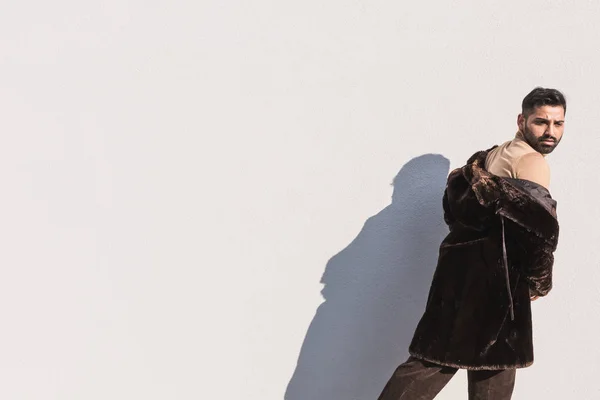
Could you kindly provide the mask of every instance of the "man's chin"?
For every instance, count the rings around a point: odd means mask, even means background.
[[[556,144],[551,145],[539,144],[537,150],[539,152],[542,154],[549,154],[556,148]]]

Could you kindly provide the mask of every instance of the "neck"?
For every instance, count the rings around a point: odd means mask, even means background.
[[[524,133],[520,130],[518,130],[515,136],[516,139],[519,139],[524,141],[527,145],[531,147],[535,150],[529,143],[525,137]],[[546,154],[542,153],[539,153],[544,157],[546,157]]]
[[[526,140],[524,135],[522,131],[520,130],[518,130],[515,136],[517,138],[519,138],[523,140]]]

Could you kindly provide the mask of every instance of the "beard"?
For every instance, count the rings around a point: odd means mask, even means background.
[[[544,135],[538,138],[529,130],[527,126],[524,126],[523,132],[525,139],[529,145],[537,151],[542,154],[548,154],[552,152],[556,148],[560,142],[562,138],[558,140],[553,137],[548,135]],[[542,142],[546,140],[549,140],[553,142],[551,145]]]

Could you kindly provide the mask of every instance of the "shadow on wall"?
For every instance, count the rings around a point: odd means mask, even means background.
[[[357,237],[344,249],[329,260],[321,281],[324,285],[322,293],[326,301],[320,305],[311,323],[303,343],[296,369],[286,391],[285,400],[365,400],[376,399],[394,370],[408,355],[407,348],[423,311],[437,260],[439,244],[448,231],[443,219],[442,198],[449,170],[449,161],[441,155],[427,154],[415,158],[404,165],[395,178],[391,204],[367,220]]]

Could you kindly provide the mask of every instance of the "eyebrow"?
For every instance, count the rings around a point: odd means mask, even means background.
[[[545,118],[539,117],[535,117],[534,120],[539,121],[549,122],[550,120]],[[564,120],[553,120],[556,122],[563,122],[564,124]]]

